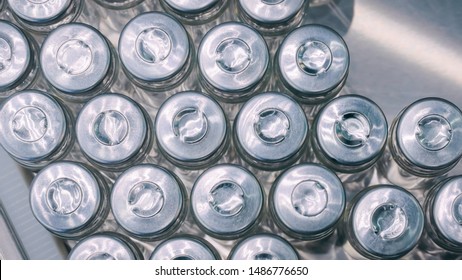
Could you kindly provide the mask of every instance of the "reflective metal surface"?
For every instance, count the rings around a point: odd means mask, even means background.
[[[142,159],[143,155],[149,150],[150,144],[150,126],[145,118],[145,114],[139,105],[131,99],[123,95],[108,93],[96,97],[92,99],[84,106],[80,112],[76,122],[76,136],[83,153],[95,163],[101,167],[122,168],[128,165],[133,164]]]
[[[244,159],[250,163],[264,169],[273,170],[279,170],[295,162],[300,156],[306,143],[308,130],[308,124],[303,109],[291,98],[284,94],[276,92],[260,93],[245,103],[239,112],[234,124],[234,142]]]
[[[142,239],[152,239],[167,235],[176,229],[183,219],[186,200],[182,183],[172,174],[163,168],[153,165],[138,165],[128,169],[117,178],[112,188],[111,199],[111,208],[117,222],[130,234]]]
[[[462,57],[458,51],[462,41],[460,29],[462,22],[462,2],[457,0],[410,0],[406,1],[394,0],[312,0],[311,5],[303,20],[303,24],[310,23],[324,24],[332,28],[342,36],[348,45],[350,56],[350,67],[347,80],[341,94],[355,93],[366,96],[378,104],[385,114],[390,124],[404,106],[424,97],[438,96],[447,99],[462,108],[462,99],[459,98],[462,86],[462,80],[459,74],[462,64]],[[338,230],[321,242],[313,244],[290,237],[281,232],[271,219],[265,217],[267,211],[263,211],[263,218],[256,228],[257,232],[272,232],[280,234],[292,244],[302,259],[346,259],[351,257],[345,253],[343,236]],[[157,1],[145,1],[134,8],[123,10],[113,10],[103,9],[92,1],[86,1],[86,5],[98,13],[98,17],[102,19],[94,25],[99,27],[102,33],[116,46],[121,31],[127,22],[142,11],[164,11]],[[189,213],[177,233],[190,233],[204,238],[216,248],[222,258],[226,258],[237,241],[219,240],[201,231]],[[156,149],[152,149],[146,162],[158,163],[179,175],[189,192],[194,181],[199,176],[200,171],[183,170],[172,165]],[[359,191],[371,185],[389,183],[374,166],[370,175],[363,180],[348,183],[345,187],[348,201]],[[151,117],[155,115],[160,105],[169,95],[135,95],[128,86],[124,93],[133,98],[147,108]],[[449,255],[441,251],[427,251],[422,245],[423,241],[403,258],[408,259],[461,259],[460,254]],[[244,162],[243,164],[251,169],[259,179],[267,196],[271,184],[279,173],[253,169]],[[197,48],[203,35],[217,23],[213,21],[208,25],[186,26]],[[226,20],[238,20],[234,4],[238,1],[228,1],[231,9],[220,16],[218,22]],[[158,242],[138,242],[147,259]],[[236,159],[234,149],[229,149],[220,161],[239,163]],[[122,231],[112,218],[108,218],[103,228],[115,231]],[[194,90],[204,90],[196,84],[197,76],[191,75],[184,84],[194,85]],[[37,236],[25,230],[17,232],[41,241],[44,235]],[[457,175],[462,173],[462,163],[459,163],[449,174]],[[423,190],[410,190],[422,202],[423,202]],[[1,180],[2,190],[11,185],[11,180]],[[11,18],[7,9],[0,13],[0,18]],[[104,172],[105,176],[112,182],[115,176],[112,172]],[[269,44],[271,53],[276,51],[278,43]],[[43,254],[31,254],[30,258],[42,258]],[[18,222],[15,229],[24,229],[23,223]],[[123,73],[118,76],[121,83],[126,79]],[[47,246],[36,250],[44,253]],[[75,242],[67,242],[70,248],[74,246]],[[310,106],[304,105],[303,108],[308,112]],[[283,38],[275,37],[276,43]],[[279,90],[271,86],[269,90]],[[8,165],[5,170],[12,169]],[[234,113],[239,109],[232,109]]]
[[[197,13],[202,12],[217,4],[221,0],[207,0],[203,1],[193,0],[164,0],[165,3],[171,7],[179,12],[184,13]]]
[[[245,239],[238,243],[233,249],[228,258],[232,260],[297,260],[298,256],[296,252],[288,242],[277,235],[267,234],[256,234]]]
[[[322,110],[317,114],[315,121],[313,125],[311,142],[318,159],[325,165],[336,171],[351,173],[355,173],[363,170],[373,165],[381,155],[385,147],[388,133],[388,126],[384,115],[380,108],[372,101],[364,97],[355,95],[347,95],[334,99],[324,106]]]
[[[175,19],[168,14],[160,13],[144,13],[130,21],[125,27],[120,35],[119,44],[119,53],[122,64],[138,85],[159,90],[170,86],[181,81],[189,72],[191,56],[195,53],[190,49],[193,47],[190,43],[189,36],[183,26]]]
[[[324,237],[333,232],[335,224],[343,214],[346,203],[345,192],[342,184],[338,177],[331,171],[321,165],[309,164],[299,164],[288,169],[278,177],[271,190],[269,201],[271,212],[281,228],[294,237],[304,239],[319,239]]]
[[[191,168],[200,168],[206,166],[212,162],[217,160],[223,153],[230,133],[225,115],[219,104],[211,98],[199,92],[182,92],[174,95],[164,102],[158,112],[155,122],[155,134],[157,138],[157,143],[159,147],[165,154],[166,158],[179,165]]]
[[[31,208],[36,218],[43,226],[53,233],[64,238],[81,238],[86,234],[88,234],[97,229],[105,219],[108,212],[108,197],[107,188],[98,174],[79,163],[71,162],[58,162],[49,165],[38,173],[31,184],[30,200]]]
[[[402,257],[416,246],[421,236],[424,225],[424,218],[422,209],[418,201],[409,193],[400,187],[389,185],[379,185],[367,189],[360,193],[352,202],[351,208],[345,216],[345,224],[351,244],[360,253],[370,258],[389,259]]]
[[[296,29],[286,36],[279,48],[276,59],[278,72],[284,85],[299,98],[301,102],[312,103],[317,103],[325,101],[331,98],[337,94],[345,80],[348,72],[350,61],[349,52],[346,44],[342,37],[335,31],[324,26],[316,25],[306,25]]]
[[[269,67],[270,59],[267,46],[262,36],[255,30],[246,25],[236,22],[230,22],[221,24],[208,31],[202,40],[198,52],[198,62],[201,75],[204,80],[205,86],[211,88],[212,92],[223,98],[230,99],[241,99],[251,94],[253,89],[261,82]]]
[[[25,87],[29,85],[27,84],[23,86],[19,85],[27,76],[32,71],[36,72],[36,67],[37,54],[33,48],[33,42],[29,42],[30,39],[17,27],[13,24],[6,21],[0,20],[0,98],[6,97],[13,92]],[[29,83],[31,82],[29,78]]]
[[[265,35],[280,34],[287,31],[301,23],[305,9],[305,4],[310,1],[300,0],[282,0],[284,1],[276,0],[258,0],[254,1],[238,0],[241,14],[240,17],[244,22],[253,26]]]
[[[139,251],[136,247],[130,240],[119,234],[110,232],[104,232],[89,236],[79,241],[69,254],[68,258],[71,260],[130,260],[143,259]]]
[[[23,0],[16,1],[8,0],[9,6],[17,16],[25,20],[32,22],[45,22],[50,21],[58,17],[65,11],[72,1],[72,0],[43,1]]]
[[[427,198],[425,208],[426,214],[427,230],[431,238],[441,247],[453,252],[462,252],[462,176],[458,176],[456,177],[452,177],[442,182],[431,191]]]
[[[85,4],[85,0],[39,0],[41,1],[33,0],[8,0],[9,7],[12,11],[17,21],[25,28],[33,32],[45,33],[50,31],[63,24],[75,21],[80,14],[82,8]]]
[[[228,0],[160,0],[161,3],[166,11],[168,11],[175,15],[186,23],[191,24],[198,24],[203,23],[219,15],[220,12],[226,7]]]
[[[100,5],[108,8],[115,9],[126,9],[135,6],[140,3],[146,0],[93,0],[96,2]]]
[[[295,15],[302,7],[305,1],[303,0],[270,1],[261,0],[257,1],[251,1],[239,0],[240,7],[248,14],[254,19],[259,22],[268,24],[281,22],[286,21]]]
[[[259,183],[255,177],[248,171],[241,167],[236,165],[218,165],[205,171],[196,181],[191,193],[191,205],[194,216],[196,220],[205,230],[219,239],[225,239],[234,238],[241,236],[255,226],[263,207],[263,194]]]
[[[217,258],[216,253],[211,249],[211,245],[205,241],[197,238],[193,236],[178,236],[166,240],[159,244],[153,252],[150,258],[152,260],[216,260]]]
[[[73,23],[60,26],[48,35],[42,46],[40,57],[41,66],[44,76],[50,84],[66,94],[77,95],[86,93],[97,86],[104,78],[108,73],[111,63],[111,52],[107,42],[103,36],[95,29],[91,26],[77,23]],[[92,96],[99,92],[92,92]]]
[[[391,138],[389,143],[390,149],[397,161],[403,169],[412,174],[422,177],[441,174],[446,172],[456,164],[462,155],[462,113],[459,109],[451,103],[445,100],[436,98],[430,98],[417,101],[406,108],[400,115],[391,128]]]
[[[0,143],[4,149],[18,161],[23,166],[33,169],[41,168],[52,161],[63,157],[68,151],[73,142],[74,137],[72,129],[72,121],[66,109],[62,107],[58,101],[51,96],[43,92],[34,90],[26,90],[15,94],[7,99],[1,104],[0,109]]]

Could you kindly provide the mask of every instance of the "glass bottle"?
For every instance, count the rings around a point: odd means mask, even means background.
[[[158,245],[152,253],[150,259],[153,260],[214,260],[221,259],[216,251],[209,243],[204,240],[194,236],[186,235],[181,235],[165,240]]]
[[[158,166],[147,164],[142,164],[131,167],[120,175],[116,180],[113,186],[110,199],[112,212],[118,224],[129,234],[137,238],[144,240],[151,240],[163,238],[174,232],[182,222],[185,214],[186,195],[183,185],[177,177],[165,169]]]
[[[333,232],[337,223],[343,214],[346,203],[345,191],[341,182],[335,173],[320,165],[314,164],[299,164],[288,169],[278,177],[271,189],[269,199],[270,211],[276,222],[283,231],[289,235],[299,239],[312,240],[318,240],[326,237]]]
[[[309,1],[301,0],[254,0],[256,1],[238,0],[239,18],[244,22],[255,28],[264,35],[280,35],[288,32],[299,25],[302,20]]]
[[[215,162],[222,156],[226,149],[230,133],[225,114],[219,104],[212,98],[198,92],[182,92],[174,95],[164,102],[159,109],[155,122],[155,134],[159,148],[166,158],[176,165],[181,166],[185,168],[198,169],[206,167]]]
[[[304,111],[297,102],[288,96],[278,92],[260,93],[245,103],[239,112],[234,123],[234,142],[242,158],[255,167],[266,170],[280,170],[294,163],[299,159],[306,147],[307,135],[309,127]]]
[[[137,5],[146,0],[93,0],[96,2],[100,5],[107,8],[114,9],[127,9]]]
[[[236,103],[247,99],[252,95],[263,90],[267,83],[267,74],[270,67],[270,59],[268,49],[265,41],[261,35],[254,29],[241,23],[233,22],[227,22],[214,27],[205,36],[202,40],[198,52],[198,63],[201,76],[200,82],[206,92],[214,94],[219,99],[223,101]]]
[[[147,113],[135,101],[121,94],[107,93],[98,96],[92,99],[83,107],[78,116],[76,123],[76,136],[83,153],[94,165],[105,170],[120,171],[143,160],[145,156],[149,151],[152,145],[151,132],[151,122],[147,120]]]
[[[371,259],[395,259],[403,257],[415,247],[419,241],[423,231],[424,225],[424,215],[421,207],[419,203],[413,195],[400,187],[391,185],[377,185],[365,189],[355,196],[346,212],[344,224],[348,239],[347,248],[351,245],[355,251],[351,250],[346,252],[356,258],[357,253],[361,254],[363,257]]]
[[[113,232],[103,232],[88,236],[77,243],[68,255],[68,259],[73,260],[142,260],[143,256],[135,243],[123,235]]]
[[[152,12],[142,14],[132,19],[123,29],[119,41],[119,53],[122,64],[127,75],[135,85],[149,91],[164,91],[177,86],[182,83],[191,71],[192,65],[192,58],[194,54],[193,46],[188,34],[180,22],[179,22],[168,14],[156,12]]]
[[[100,174],[95,170],[91,169],[80,163],[63,161],[50,164],[39,172],[35,177],[30,186],[30,202],[32,211],[37,220],[48,230],[54,234],[62,238],[77,239],[95,231],[104,221],[108,213],[108,189]]]
[[[353,182],[361,181],[364,177],[369,176],[373,170],[371,168],[382,154],[385,148],[388,132],[388,127],[386,118],[381,109],[371,100],[365,97],[357,95],[346,95],[334,99],[327,103],[316,116],[311,135],[311,144],[317,159],[324,165],[338,173],[343,182]]]
[[[455,166],[462,156],[462,111],[449,101],[439,98],[433,97],[418,100],[402,110],[391,124],[387,149],[379,165],[381,173],[391,182],[407,188],[423,188],[433,185],[436,180],[448,172]]]
[[[16,21],[25,29],[32,32],[42,33],[47,33],[61,25],[76,21],[80,14],[85,3],[83,0],[55,0],[51,1],[47,0],[43,1],[29,0],[8,0],[9,6]]]
[[[38,170],[44,167],[51,162],[61,159],[68,153],[74,142],[73,119],[67,108],[56,99],[46,93],[35,90],[26,90],[12,95],[1,104],[0,109],[0,143],[5,150],[21,165],[29,169]]]
[[[169,13],[174,15],[186,24],[190,24],[194,25],[203,24],[214,19],[219,16],[222,11],[226,8],[227,4],[227,0],[161,0],[160,2],[163,8]]]
[[[222,164],[209,168],[200,175],[194,184],[191,194],[191,200],[192,212],[196,222],[205,232],[214,237],[220,239],[234,239],[244,235],[255,227],[262,211],[264,194],[258,181],[250,172],[240,166],[229,164]]]
[[[340,91],[345,83],[348,74],[349,64],[349,52],[346,44],[342,37],[335,31],[325,26],[319,25],[312,24],[299,27],[288,34],[278,49],[275,59],[275,65],[276,86],[280,91],[289,92],[300,102],[308,104],[313,106],[310,111],[310,117],[314,116],[321,107],[314,105],[319,105],[335,97]]]
[[[294,248],[285,240],[277,235],[265,233],[260,233],[248,237],[240,241],[233,249],[228,258],[231,260],[298,260],[298,255]]]
[[[79,23],[71,23],[69,24],[61,25],[49,34],[42,45],[40,57],[41,68],[45,78],[55,91],[55,93],[64,99],[73,102],[84,102],[97,95],[110,89],[115,80],[118,67],[118,60],[111,45],[99,31],[88,25]]]
[[[433,254],[438,255],[452,254],[455,255],[462,253],[462,175],[448,178],[434,186],[427,195],[424,208],[425,210],[426,225],[425,226],[427,238],[422,239],[427,245]]]
[[[12,94],[34,86],[38,76],[38,45],[32,37],[22,31],[17,26],[10,22],[0,20],[0,99],[8,97]]]

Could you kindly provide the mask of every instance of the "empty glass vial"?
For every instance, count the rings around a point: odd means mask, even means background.
[[[288,32],[289,31],[300,24],[303,18],[307,1],[305,0],[257,0],[253,1],[243,0],[239,0],[239,17],[241,20],[255,28],[263,34],[268,35],[276,35]]]
[[[102,232],[87,237],[78,242],[71,251],[68,256],[68,259],[73,260],[138,260],[143,259],[143,256],[135,244],[129,239],[120,234],[113,232]]]
[[[94,0],[95,2],[104,7],[114,9],[127,9],[131,7],[135,6],[140,3],[144,1],[145,0]]]
[[[48,35],[41,47],[41,52],[40,56],[41,68],[46,79],[59,96],[67,100],[80,102],[85,101],[100,93],[108,91],[114,80],[118,62],[116,57],[109,43],[99,31],[88,25],[79,23],[73,23],[60,26]]]
[[[426,232],[435,243],[440,247],[446,250],[456,253],[462,253],[462,176],[455,176],[447,179],[438,184],[431,190],[426,198],[425,206],[426,224]]]
[[[61,25],[75,21],[80,14],[85,3],[83,0],[8,0],[10,10],[11,10],[14,17],[21,26],[30,31],[42,33],[46,33],[56,28]]]
[[[101,168],[111,170],[121,170],[142,160],[151,147],[151,123],[147,121],[146,114],[140,105],[128,97],[119,94],[107,93],[96,97],[92,99],[84,106],[80,112],[76,122],[76,133],[77,139],[84,154],[92,163]]]
[[[388,151],[379,166],[382,174],[393,183],[405,187],[425,187],[434,177],[443,175],[452,169],[462,157],[462,112],[453,104],[446,100],[438,98],[424,98],[413,103],[400,112],[391,125],[388,146]]]
[[[37,45],[34,39],[23,32],[13,24],[6,21],[0,20],[0,99],[7,97],[12,94],[32,86],[36,80],[38,68]]]
[[[127,74],[136,85],[144,89],[157,91],[169,89],[181,83],[188,75],[191,69],[191,62],[193,55],[193,46],[187,33],[183,26],[175,19],[168,14],[156,12],[142,14],[134,18],[124,27],[119,40],[119,53],[121,61]]]
[[[388,132],[388,127],[386,118],[381,109],[372,101],[365,97],[357,95],[348,95],[336,98],[327,103],[317,115],[314,122],[311,137],[311,142],[317,159],[324,165],[331,169],[341,173],[357,173],[371,167],[378,159],[385,148]]]
[[[21,165],[30,169],[37,170],[42,168],[51,162],[62,158],[67,154],[74,142],[74,134],[72,128],[72,118],[67,109],[54,98],[44,92],[33,90],[26,90],[12,95],[1,104],[0,109],[0,143],[5,150]]]
[[[325,26],[319,25],[304,25],[294,30],[288,34],[280,46],[276,55],[277,73],[281,82],[279,86],[281,89],[286,89],[297,97],[300,102],[311,104],[317,104],[322,103],[334,97],[340,91],[344,84],[348,73],[349,63],[349,52],[346,44],[340,35],[333,30]]]
[[[247,98],[255,92],[262,91],[266,83],[265,75],[269,68],[270,59],[268,49],[264,39],[257,31],[250,27],[241,23],[233,22],[228,22],[219,25],[211,29],[201,41],[198,53],[198,62],[201,75],[201,82],[206,91],[214,94],[219,98],[226,101],[239,102]]]
[[[204,240],[194,236],[184,235],[182,236],[177,236],[166,240],[159,244],[155,249],[152,254],[150,258],[152,260],[214,260],[221,259],[216,251],[209,243]]]
[[[241,236],[253,228],[256,224],[262,210],[263,204],[263,192],[257,179],[248,171],[240,166],[228,164],[221,164],[208,169],[196,180],[191,193],[191,202],[192,212],[196,221],[201,228],[210,235],[219,239],[233,239]]]
[[[424,215],[419,203],[412,194],[400,187],[389,185],[377,185],[368,188],[362,191],[353,199],[352,203],[345,216],[345,225],[348,239],[353,248],[362,255],[367,258],[374,259],[394,259],[402,257],[414,248],[420,239],[424,225]],[[350,252],[353,256],[356,252]]]
[[[298,255],[294,248],[286,240],[276,235],[263,233],[259,234],[253,235],[242,240],[233,248],[228,258],[232,260],[298,260]]]
[[[300,164],[290,168],[278,177],[271,190],[269,200],[270,210],[278,225],[284,232],[296,238],[312,240],[320,239],[327,236],[333,232],[335,226],[342,215],[345,208],[346,201],[344,188],[338,177],[331,171],[321,165],[313,164]]]
[[[131,235],[141,239],[157,239],[168,235],[177,229],[183,219],[186,200],[185,193],[183,185],[178,178],[167,170],[158,166],[152,165],[145,164],[132,167],[121,174],[117,179],[112,187],[111,200],[111,208],[117,223]]]
[[[161,0],[160,2],[163,8],[169,13],[174,15],[184,22],[188,24],[202,24],[215,18],[225,9],[227,4],[227,0]]]
[[[30,199],[30,203],[32,211],[37,220],[48,230],[59,237],[77,239],[94,231],[100,226],[106,217],[108,212],[108,191],[105,182],[97,172],[80,163],[74,162],[57,162],[47,166],[38,173],[31,184]]]
[[[158,111],[155,123],[155,134],[157,138],[157,143],[160,149],[168,160],[175,164],[183,167],[196,169],[205,167],[218,160],[222,155],[225,150],[227,142],[228,127],[226,117],[220,105],[210,97],[198,92],[182,92],[174,95],[164,102]]]
[[[241,156],[250,164],[258,168],[266,170],[278,170],[286,167],[294,163],[301,155],[306,145],[307,135],[309,127],[304,111],[296,101],[289,97],[283,94],[274,92],[260,94],[247,101],[241,109],[234,123],[234,142]]]

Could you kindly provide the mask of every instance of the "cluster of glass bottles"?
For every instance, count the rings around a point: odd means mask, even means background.
[[[2,12],[0,24],[1,76],[0,143],[19,164],[38,173],[31,184],[31,206],[38,221],[52,233],[67,240],[73,247],[69,259],[298,259],[305,251],[322,250],[335,239],[345,253],[337,258],[404,258],[418,245],[431,254],[436,252],[452,258],[462,251],[462,184],[459,177],[444,178],[462,157],[462,112],[446,99],[430,98],[419,100],[403,109],[389,128],[383,112],[372,100],[360,95],[338,95],[347,79],[349,64],[348,48],[340,35],[330,28],[319,25],[300,25],[305,13],[309,12],[309,4],[303,0],[261,1],[186,1],[59,1],[39,3],[25,0],[10,2]],[[379,173],[384,183],[371,186],[371,179]]]

